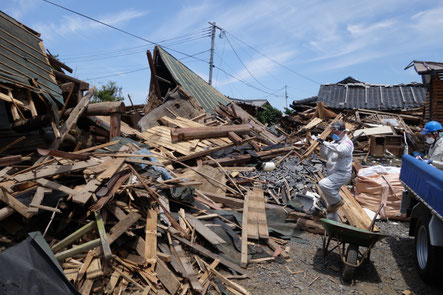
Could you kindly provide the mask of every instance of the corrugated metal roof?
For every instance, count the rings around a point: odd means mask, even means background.
[[[229,105],[230,100],[195,73],[161,47],[157,46],[160,56],[160,57],[168,69],[176,83],[182,86],[188,93],[194,97],[206,112],[210,113],[214,113],[214,109],[220,105]]]
[[[0,11],[0,81],[4,83],[15,84],[19,86],[28,88],[32,91],[39,92],[29,80],[32,78],[36,80],[43,93],[48,94],[63,104],[62,92],[52,75],[52,71],[42,46],[40,45],[41,39],[18,22],[9,16]]]
[[[415,60],[404,69],[406,69],[410,68],[413,65],[417,73],[421,75],[432,72],[433,71],[438,71],[442,72],[443,70],[443,64],[442,62],[422,61],[415,61]]]
[[[376,85],[361,83],[353,84],[325,84],[320,86],[317,100],[309,99],[294,101],[294,105],[305,103],[311,103],[322,102],[328,107],[336,109],[354,109],[359,108],[363,109],[384,110],[403,110],[410,109],[422,106],[426,98],[426,88],[422,83],[390,85]]]

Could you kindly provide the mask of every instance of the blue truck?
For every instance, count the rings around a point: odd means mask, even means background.
[[[441,271],[443,263],[443,171],[440,170],[428,164],[409,155],[404,155],[402,159],[402,165],[400,175],[400,179],[405,187],[402,199],[401,211],[410,217],[410,222],[409,235],[415,237],[415,252],[417,269],[422,279],[427,282],[432,283],[442,279]]]

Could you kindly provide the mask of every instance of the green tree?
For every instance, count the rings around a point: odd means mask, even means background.
[[[295,110],[291,109],[285,107],[284,110],[284,114],[287,115],[293,115],[295,112]]]
[[[262,106],[263,110],[259,111],[258,116],[259,121],[264,124],[269,123],[276,123],[282,116],[282,112],[268,104],[266,104]]]
[[[106,85],[101,85],[101,89],[97,90],[94,94],[91,100],[91,103],[104,102],[120,101],[124,100],[124,98],[122,92],[122,87],[120,87],[113,81],[108,81]]]

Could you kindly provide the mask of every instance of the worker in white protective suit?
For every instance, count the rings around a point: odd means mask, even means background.
[[[422,134],[425,135],[425,140],[430,146],[428,154],[428,158],[426,160],[420,159],[432,165],[441,170],[443,170],[443,137],[441,137],[439,133],[443,131],[442,125],[438,122],[434,121],[431,121],[426,124],[422,130]]]
[[[327,176],[318,182],[326,200],[327,204],[328,218],[338,221],[337,211],[344,203],[339,194],[341,187],[350,180],[352,172],[352,156],[354,148],[353,142],[347,136],[347,131],[343,122],[336,122],[331,127],[333,142],[327,142],[320,139],[316,139],[321,143],[320,155],[327,159]]]

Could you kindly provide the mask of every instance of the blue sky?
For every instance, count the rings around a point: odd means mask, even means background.
[[[210,39],[208,35],[209,22],[215,21],[226,33],[216,32],[213,85],[225,95],[244,99],[265,98],[274,106],[282,110],[285,105],[284,86],[287,85],[288,101],[317,95],[320,84],[338,82],[349,75],[363,82],[378,84],[408,83],[421,80],[413,69],[403,70],[411,60],[443,61],[443,1],[366,0],[354,1],[342,0],[320,1],[277,0],[231,1],[227,0],[209,1],[151,1],[141,0],[117,1],[51,0],[59,4],[165,46],[168,51],[205,79],[208,80]],[[152,50],[153,45],[104,26],[39,0],[2,0],[1,9],[26,25],[41,33],[46,48],[75,70],[74,76],[98,87],[110,80],[115,81],[122,87],[125,95],[130,94],[136,104],[144,103],[149,89],[149,73],[146,49]],[[176,50],[198,58],[187,57],[172,50]]]

